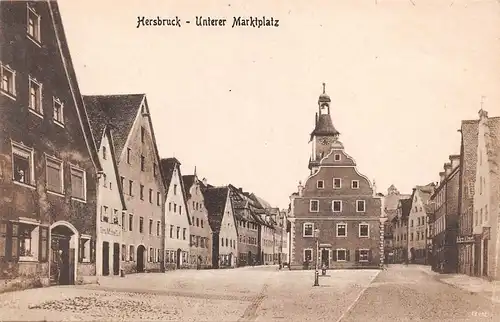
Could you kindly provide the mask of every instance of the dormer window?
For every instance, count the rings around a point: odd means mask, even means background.
[[[340,161],[341,159],[341,155],[339,154],[334,154],[334,161]]]

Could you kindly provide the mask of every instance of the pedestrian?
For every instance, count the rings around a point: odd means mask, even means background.
[[[59,285],[61,282],[61,272],[63,264],[62,260],[63,256],[63,250],[59,250],[56,254],[57,258],[56,258],[57,276],[56,281]]]
[[[199,255],[197,261],[197,269],[198,271],[201,267],[202,258],[201,255]]]

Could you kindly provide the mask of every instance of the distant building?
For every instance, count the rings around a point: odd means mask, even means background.
[[[84,278],[96,275],[95,260],[95,251],[98,174],[102,170],[73,67],[57,1],[0,1],[0,73],[2,77],[0,85],[0,122],[1,126],[0,145],[0,283],[0,292],[19,286],[80,283]],[[58,264],[61,272],[58,276]]]
[[[291,269],[312,268],[317,260],[319,265],[334,268],[367,267],[379,267],[381,261],[383,242],[380,224],[382,202],[368,178],[358,172],[355,160],[345,152],[343,144],[338,140],[339,133],[333,125],[330,114],[330,97],[324,92],[319,96],[315,127],[311,135],[312,152],[309,163],[310,174],[303,186],[299,185],[298,194],[292,194],[290,216],[292,240],[291,259]]]
[[[208,187],[203,190],[205,205],[208,211],[209,221],[212,231],[212,268],[232,268],[236,267],[238,250],[238,236],[236,222],[228,187]]]
[[[202,190],[204,186],[201,180],[197,179],[196,170],[194,175],[185,175],[182,177],[186,194],[186,197],[188,212],[191,218],[190,233],[190,267],[211,268],[212,266],[212,231],[210,227],[208,213],[206,208]]]
[[[488,113],[482,109],[479,112],[479,117],[476,176],[473,209],[473,232],[476,237],[477,241],[474,254],[477,265],[477,275],[488,277],[492,279],[500,280],[500,270],[498,258],[500,243],[499,223],[500,187],[500,117],[495,117],[489,118]]]
[[[459,258],[458,272],[472,276],[479,275],[480,269],[479,264],[480,260],[480,256],[474,256],[474,253],[480,254],[480,239],[473,235],[473,211],[474,193],[476,177],[477,149],[478,131],[478,120],[463,120],[461,126],[461,131],[460,191],[461,202],[460,203],[459,232],[457,239]]]
[[[410,198],[404,199],[399,199],[396,209],[396,214],[391,220],[392,225],[393,229],[393,240],[392,244],[393,256],[393,263],[406,263],[408,260],[408,220],[411,208],[412,202],[411,196]]]
[[[383,204],[384,212],[387,217],[387,220],[384,224],[384,252],[385,262],[389,263],[394,261],[393,241],[394,233],[394,227],[393,223],[397,223],[392,220],[397,216],[397,209],[399,204],[399,200],[406,199],[411,196],[406,194],[401,194],[395,186],[391,185],[387,191],[387,195],[383,197]]]
[[[411,207],[408,220],[408,247],[407,251],[410,263],[423,264],[427,264],[428,260],[428,254],[429,250],[427,245],[430,244],[429,233],[429,223],[428,216],[433,214],[432,208],[429,204],[429,199],[434,190],[435,184],[431,183],[424,186],[416,186],[410,198],[411,202]]]
[[[165,229],[164,233],[165,237],[165,264],[167,269],[174,269],[189,268],[190,264],[189,261],[191,241],[190,236],[190,215],[188,210],[180,166],[180,162],[175,158],[161,159],[161,167],[164,178],[165,192]]]
[[[450,156],[451,163],[445,163],[443,167],[445,171],[440,173],[440,183],[435,189],[430,198],[430,203],[432,206],[433,214],[431,217],[433,231],[432,236],[432,266],[433,270],[445,273],[456,273],[458,265],[457,232],[459,214],[459,205],[460,201],[459,197],[460,173],[460,160],[459,156]]]

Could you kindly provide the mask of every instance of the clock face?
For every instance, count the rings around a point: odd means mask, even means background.
[[[330,140],[327,138],[321,138],[320,141],[321,144],[326,145],[330,143]]]

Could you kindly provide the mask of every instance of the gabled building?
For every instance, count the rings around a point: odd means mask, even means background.
[[[460,173],[460,157],[456,155],[450,155],[450,163],[445,163],[443,167],[445,171],[440,173],[440,182],[435,188],[430,197],[430,203],[433,213],[431,217],[433,231],[432,234],[432,269],[439,272],[446,273],[456,273],[458,265],[458,256],[457,241],[460,197],[459,199]]]
[[[235,268],[237,263],[238,245],[238,233],[232,204],[228,187],[208,187],[203,190],[205,205],[208,211],[209,221],[212,231],[212,268]]]
[[[477,156],[476,179],[474,187],[473,210],[473,233],[476,237],[477,241],[474,254],[476,258],[477,268],[478,275],[497,280],[500,280],[500,269],[498,261],[498,255],[500,251],[500,234],[499,230],[500,204],[500,117],[488,117],[488,113],[482,109],[479,112],[479,119],[477,145]]]
[[[238,266],[256,265],[258,262],[260,250],[259,249],[259,230],[260,223],[252,213],[252,210],[250,205],[251,201],[249,199],[243,192],[242,188],[237,188],[232,185],[229,185],[230,196],[234,211],[234,215],[238,229]]]
[[[333,125],[330,114],[330,97],[323,91],[318,100],[318,114],[316,114],[316,123],[310,139],[312,150],[309,165],[310,175],[303,185],[299,184],[298,195],[292,194],[290,216],[292,237],[291,268],[301,268],[314,267],[314,261],[318,261],[323,266],[334,268],[379,267],[382,257],[383,237],[380,236],[380,226],[382,202],[368,178],[357,171],[355,160],[346,153],[343,145],[338,139],[339,133]],[[316,247],[316,240],[319,244],[319,251]]]
[[[192,240],[190,238],[190,228],[191,222],[186,200],[186,196],[180,168],[180,162],[175,158],[169,158],[165,159],[161,159],[161,168],[164,175],[164,183],[166,191],[165,200],[165,245],[164,245],[166,253],[165,261],[168,269],[174,268],[178,269],[185,268],[189,268],[190,249]]]
[[[459,231],[457,238],[457,242],[459,257],[458,272],[472,276],[479,274],[480,269],[478,264],[480,256],[473,257],[476,250],[480,253],[480,239],[473,236],[473,209],[474,195],[476,176],[477,152],[478,128],[478,120],[463,120],[461,126],[460,133],[461,131],[460,188]]]
[[[84,96],[85,104],[90,115],[99,115],[103,118],[101,124],[105,124],[112,129],[114,148],[120,176],[120,183],[127,208],[126,214],[120,214],[113,209],[112,217],[119,217],[119,223],[122,227],[122,245],[125,244],[126,252],[125,261],[122,266],[126,273],[150,271],[159,271],[163,269],[164,240],[162,232],[164,225],[164,212],[163,207],[164,185],[159,164],[160,160],[155,137],[150,113],[145,94],[122,94],[118,95],[104,95]],[[118,253],[115,248],[114,254]]]
[[[398,205],[400,200],[410,198],[410,195],[406,194],[401,194],[395,186],[391,185],[387,191],[387,195],[383,197],[383,204],[384,212],[387,217],[387,220],[384,224],[384,255],[386,263],[390,263],[394,261],[393,243],[394,235],[394,227],[393,223],[399,222],[397,221],[393,221],[397,214]]]
[[[125,229],[124,223],[127,219],[127,210],[121,184],[114,144],[113,135],[113,126],[107,123],[108,119],[104,110],[96,109],[93,104],[89,109],[89,119],[99,154],[99,159],[102,166],[102,173],[100,177],[98,188],[97,203],[98,215],[96,218],[96,276],[117,275],[120,273],[120,269],[125,269],[126,264],[130,259],[127,255],[127,245],[122,243],[123,239],[122,233]]]
[[[435,187],[434,182],[424,186],[417,186],[414,188],[410,199],[412,203],[408,220],[408,254],[410,263],[423,264],[428,264],[428,254],[429,250],[427,246],[429,240],[429,222],[428,217],[433,213],[432,208],[429,204],[429,199],[433,192]],[[454,158],[458,160],[458,155]]]
[[[393,239],[392,246],[393,258],[391,262],[396,263],[403,263],[408,261],[408,220],[411,208],[412,202],[411,198],[405,199],[403,198],[398,200],[395,216],[391,220],[393,231]]]
[[[84,277],[95,275],[95,247],[98,174],[101,167],[77,81],[68,46],[57,1],[0,1],[0,74],[2,80],[0,86],[0,121],[2,132],[0,139],[0,246],[0,291],[7,290],[16,284],[25,286],[56,284],[73,284],[81,282]],[[61,273],[57,274],[59,257]]]

